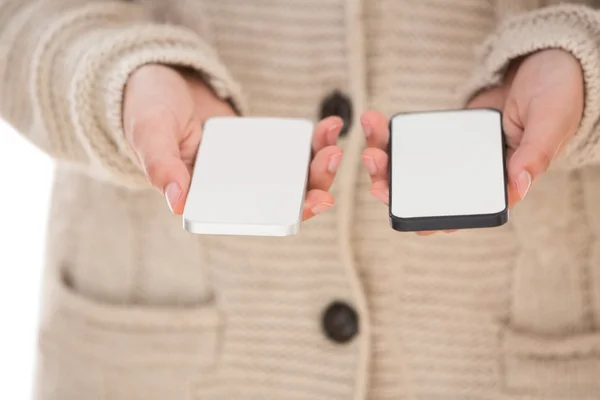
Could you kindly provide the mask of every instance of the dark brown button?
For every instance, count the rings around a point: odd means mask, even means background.
[[[328,306],[323,315],[323,329],[328,338],[337,343],[345,343],[353,339],[358,332],[358,316],[355,310],[350,306],[344,302],[336,301]]]
[[[331,116],[339,116],[343,121],[344,125],[339,136],[345,136],[352,126],[353,109],[351,100],[345,95],[337,90],[324,98],[321,104],[321,119]]]

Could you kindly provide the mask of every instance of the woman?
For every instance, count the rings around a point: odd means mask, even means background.
[[[58,162],[51,218],[36,390],[38,399],[436,399],[600,399],[600,162],[600,133],[595,128],[600,112],[600,16],[591,3],[560,5],[541,0],[374,0],[266,1],[204,0],[142,1],[93,0],[31,1],[0,0],[0,114]],[[468,106],[502,108],[510,153],[509,167],[511,222],[500,228],[421,236],[391,231],[384,202],[387,196],[386,116],[399,112]],[[318,122],[302,233],[293,238],[197,237],[183,231],[180,218],[203,120],[212,116],[237,114],[312,118]]]

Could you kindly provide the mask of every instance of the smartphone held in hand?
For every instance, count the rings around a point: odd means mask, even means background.
[[[299,233],[311,157],[311,144],[314,126],[310,120],[285,118],[239,117],[219,117],[206,121],[193,172],[191,185],[183,214],[184,228],[194,234],[263,236],[288,236]]]
[[[401,113],[391,118],[389,151],[390,163],[390,217],[392,228],[399,231],[422,231],[493,227],[502,225],[508,221],[508,209],[504,139],[502,127],[502,116],[499,111],[490,109],[470,109],[427,112]]]

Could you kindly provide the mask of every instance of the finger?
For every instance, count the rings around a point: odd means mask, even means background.
[[[389,158],[386,152],[377,148],[372,147],[365,149],[362,155],[362,161],[370,176],[373,184],[382,181],[388,182],[389,178],[388,162]]]
[[[511,181],[509,176],[506,183],[507,185],[508,209],[512,209],[520,199],[518,191],[513,183]],[[510,161],[515,151],[509,147],[506,151],[506,159],[507,165],[510,165]]]
[[[545,172],[565,142],[575,131],[577,125],[570,126],[568,112],[565,107],[552,107],[546,103],[543,107],[530,106],[527,117],[525,121],[523,135],[510,160],[508,166],[509,181],[518,194],[518,200],[524,199],[530,188],[532,182]]]
[[[321,120],[315,127],[312,142],[312,148],[313,154],[315,154],[327,146],[336,145],[338,137],[343,127],[343,121],[340,117],[332,116]]]
[[[387,181],[379,181],[372,184],[370,190],[371,195],[373,195],[376,199],[380,201],[385,205],[389,205],[389,186]]]
[[[389,140],[389,133],[388,118],[380,112],[376,111],[366,111],[361,118],[361,122],[367,143],[367,147],[374,147],[382,150],[387,151],[387,148]]]
[[[509,181],[507,186],[508,198],[508,208],[511,209],[521,200],[518,190],[514,184]]]
[[[315,216],[323,213],[330,209],[334,203],[334,199],[332,195],[328,192],[323,190],[313,189],[308,192],[305,200],[304,205],[302,217],[303,221],[305,221]]]
[[[368,148],[363,152],[362,161],[370,176],[372,183],[370,190],[371,194],[385,205],[389,205],[388,156],[383,150],[375,148]]]
[[[516,101],[515,102],[514,96],[508,99],[505,105],[502,117],[502,126],[506,142],[507,148],[512,151],[516,150],[520,144],[523,137],[524,128]]]
[[[517,198],[512,201],[516,202],[524,199],[530,188],[535,176],[538,176],[546,170],[550,162],[550,158],[546,149],[537,144],[529,142],[530,143],[522,143],[516,151],[509,163],[508,170],[509,184],[512,186],[513,194]]]
[[[524,131],[519,112],[514,96],[512,96],[505,102],[502,118],[502,123],[503,131],[506,143],[506,161],[508,166],[511,166],[511,161],[517,148],[518,148],[522,140]],[[514,180],[511,179],[510,171],[507,175],[507,183],[508,205],[509,209],[513,208],[520,199],[519,191],[516,187]]]
[[[163,157],[148,164],[145,168],[147,178],[152,185],[163,194],[171,211],[176,215],[182,215],[190,183],[190,173],[188,168],[179,158],[173,157]]]
[[[181,158],[177,140],[178,125],[175,119],[167,114],[156,114],[155,117],[138,120],[133,120],[129,136],[131,145],[143,168],[146,176],[151,185],[164,195],[170,208],[174,214],[182,214],[190,182],[190,172]]]
[[[332,184],[342,159],[342,149],[337,146],[328,146],[319,151],[315,156],[310,165],[309,181],[308,186],[309,190],[313,189],[317,189],[325,191],[329,190]]]

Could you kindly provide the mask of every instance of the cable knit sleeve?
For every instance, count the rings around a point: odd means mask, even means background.
[[[148,12],[137,3],[114,0],[48,0],[44,1],[0,0],[0,115],[37,146],[56,159],[84,168],[99,178],[134,187],[147,183],[124,137],[121,114],[123,90],[130,73],[145,63],[159,63],[193,68],[200,72],[219,96],[230,101],[241,114],[245,108],[240,90],[213,50],[196,34],[183,28],[153,22]]]
[[[571,52],[580,62],[583,70],[585,88],[585,106],[584,115],[577,133],[564,149],[559,165],[573,168],[600,162],[600,12],[586,6],[565,4],[543,8],[510,17],[503,21],[495,32],[485,41],[478,54],[478,67],[461,96],[463,105],[480,90],[500,83],[508,64],[514,59],[543,49],[558,48]]]

